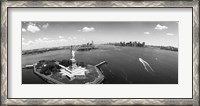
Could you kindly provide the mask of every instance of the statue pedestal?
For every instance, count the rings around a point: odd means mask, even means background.
[[[70,59],[72,63],[72,67],[71,65],[72,71],[77,68],[76,61],[73,57],[72,59]]]

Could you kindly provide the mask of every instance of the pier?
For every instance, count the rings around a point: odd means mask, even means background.
[[[22,66],[22,68],[31,68],[35,66],[33,65],[26,65]]]
[[[100,62],[100,63],[95,65],[95,67],[98,67],[104,64],[105,64],[109,63],[107,61],[104,61]]]
[[[94,81],[86,83],[89,84],[98,84],[102,83],[103,79],[104,81],[104,76],[101,71],[100,71],[98,67],[94,66],[94,67],[98,74],[98,76]]]

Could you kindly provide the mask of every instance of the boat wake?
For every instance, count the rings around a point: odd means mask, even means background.
[[[141,58],[139,58],[139,60],[143,65],[146,71],[149,72],[154,72],[154,71],[149,64],[150,63],[148,63]]]

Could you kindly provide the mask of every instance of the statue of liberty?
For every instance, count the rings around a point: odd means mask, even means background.
[[[72,45],[71,48],[71,56],[72,56],[70,60],[71,60],[72,64],[71,68],[72,66],[72,70],[76,69],[77,67],[75,57],[75,52],[76,51],[72,50]]]

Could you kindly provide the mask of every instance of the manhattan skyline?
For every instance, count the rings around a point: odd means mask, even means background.
[[[119,42],[123,41],[125,42],[134,41],[145,42],[147,46],[148,45],[163,46],[171,46],[178,47],[178,22],[174,21],[170,22],[162,22],[158,21],[154,22],[153,21],[141,22],[35,22],[31,21],[33,22],[22,22],[21,35],[22,33],[22,50],[37,49],[42,48],[57,47],[62,46],[77,45],[84,44],[88,42],[94,41],[95,44],[99,44]]]

